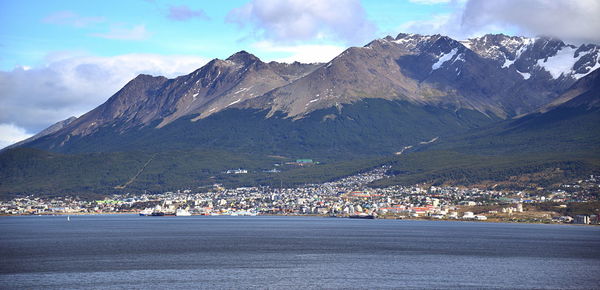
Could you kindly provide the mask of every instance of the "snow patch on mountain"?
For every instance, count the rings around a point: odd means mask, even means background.
[[[600,53],[598,56],[597,54],[594,64],[595,65],[591,67],[589,66],[586,67],[587,71],[588,72],[584,73],[574,74],[573,77],[577,79],[581,78],[596,70],[600,68]]]
[[[573,56],[575,55],[576,48],[566,46],[560,50],[553,56],[546,59],[539,59],[536,64],[541,67],[547,71],[552,75],[553,79],[557,79],[564,74],[566,75],[571,73],[573,69],[574,64],[581,58],[582,54],[577,57]]]
[[[516,57],[514,60],[510,60],[507,58],[505,58],[505,61],[503,65],[502,64],[502,68],[507,68],[511,66],[517,59]]]
[[[444,63],[450,60],[455,56],[458,51],[458,48],[453,48],[449,53],[441,55],[437,62],[432,65],[432,70],[436,70],[440,68]]]
[[[228,107],[240,102],[242,99],[240,99],[242,98],[238,99],[235,101],[234,101],[227,105],[227,107]]]
[[[235,94],[233,95],[241,93],[250,89],[249,87],[247,88],[245,87],[240,89],[233,93]]]
[[[420,44],[425,43],[430,41],[435,36],[430,35],[408,34],[404,34],[402,33],[397,36],[395,40],[392,40],[392,42],[397,44],[409,50],[413,50],[417,48]]]
[[[526,80],[530,78],[532,76],[530,75],[532,74],[528,73],[521,72],[517,70],[517,74],[518,73]]]
[[[464,53],[461,53],[451,62],[454,63],[458,61],[460,61],[465,62],[464,55]]]
[[[532,44],[536,41],[532,38],[522,38],[522,44],[516,52],[515,51],[515,56],[513,60],[510,60],[505,54],[505,61],[503,65],[502,64],[502,68],[506,68],[510,67],[513,63],[519,59],[524,51]]]

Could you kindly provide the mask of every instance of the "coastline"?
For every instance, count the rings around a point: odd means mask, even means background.
[[[404,218],[385,216],[375,218],[375,220],[395,220],[418,221],[441,222],[456,222],[479,223],[493,223],[497,224],[501,223],[512,224],[534,224],[557,225],[584,226],[600,226],[599,224],[587,224],[565,223],[542,222],[526,221],[517,221],[497,219],[480,220],[462,219],[436,219],[424,217],[422,218],[406,217]],[[26,214],[10,215],[2,214],[0,217],[17,217],[50,216],[84,216],[117,215],[132,215],[139,216],[139,212],[135,211],[136,212],[113,212],[91,213],[64,213],[42,214]],[[261,214],[254,216],[232,215],[217,215],[216,217],[249,217],[247,218],[258,217],[305,217],[347,219],[352,219],[347,216],[335,216],[311,214],[296,215],[284,214]],[[148,216],[148,218],[186,218],[191,216],[181,216],[170,215],[166,216],[160,216],[156,217]],[[202,216],[207,217],[215,217],[215,216],[208,215],[192,214],[191,217],[198,217]]]

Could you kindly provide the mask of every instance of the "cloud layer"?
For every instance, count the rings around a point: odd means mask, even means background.
[[[32,136],[33,134],[28,133],[23,129],[12,124],[0,124],[0,149],[4,148],[17,142],[23,140]]]
[[[569,42],[582,43],[600,43],[600,6],[600,1],[594,0],[472,0],[465,1],[455,0],[448,3],[451,10],[449,13],[433,15],[426,20],[406,22],[398,27],[400,31],[428,34],[438,33],[461,39],[489,33],[505,33],[528,36],[553,36]],[[424,0],[414,2],[428,3],[437,2]]]
[[[74,115],[78,116],[98,106],[134,77],[141,73],[171,77],[189,73],[205,64],[207,60],[199,57],[183,56],[172,56],[148,54],[130,54],[111,57],[102,57],[68,54],[68,53],[50,55],[45,66],[31,69],[22,67],[9,71],[0,71],[0,126],[12,126],[28,134],[36,133],[54,123]],[[0,138],[7,138],[2,136],[8,133],[0,132]]]
[[[250,2],[229,12],[227,18],[228,22],[236,23],[243,27],[248,26],[257,35],[271,41],[289,43],[314,40],[327,39],[340,40],[353,45],[362,44],[375,36],[376,28],[374,24],[367,19],[365,11],[359,0],[251,0]]]
[[[266,41],[262,41],[252,44],[253,48],[259,53],[261,52],[268,53],[285,54],[286,56],[277,58],[265,59],[265,61],[273,61],[289,63],[296,61],[303,63],[312,63],[319,62],[324,63],[329,61],[344,51],[347,47],[331,45],[279,45]]]
[[[600,1],[594,0],[524,0],[473,0],[467,2],[462,17],[462,27],[472,30],[495,26],[515,29],[518,33],[532,36],[539,35],[555,36],[561,39],[579,42],[591,42],[600,43]]]

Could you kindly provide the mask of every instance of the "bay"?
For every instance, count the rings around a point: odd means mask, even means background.
[[[35,288],[52,289],[85,288],[126,288],[130,289],[191,288],[234,289],[247,288],[459,288],[552,288],[594,289],[600,286],[600,227],[586,226],[402,220],[365,220],[313,217],[239,217],[217,216],[167,217],[142,217],[134,215],[84,215],[71,217],[69,222],[65,216],[0,217],[0,287],[7,289]]]

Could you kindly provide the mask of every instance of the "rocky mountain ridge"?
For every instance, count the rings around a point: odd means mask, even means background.
[[[510,38],[502,35],[462,42],[440,35],[402,34],[373,41],[365,46],[350,48],[326,64],[295,64],[267,63],[244,51],[223,60],[216,59],[190,74],[172,79],[142,75],[135,78],[103,104],[79,118],[61,124],[32,140],[0,153],[0,194],[112,194],[116,192],[162,192],[222,183],[233,186],[272,185],[286,175],[293,184],[308,183],[346,175],[384,164],[414,164],[395,168],[390,184],[451,182],[462,184],[560,169],[578,175],[600,173],[600,134],[600,69],[590,70],[597,66],[596,45],[579,46],[580,54],[563,53],[575,48],[549,39]],[[555,62],[557,55],[566,59],[560,68],[565,69],[555,79],[544,64]],[[314,166],[295,166],[293,160],[307,157],[321,163]],[[232,175],[223,173],[232,168],[250,168],[249,174]],[[530,77],[524,79],[525,68],[529,69]],[[274,166],[282,172],[273,175]],[[581,59],[593,59],[593,63]]]
[[[362,47],[351,47],[326,64],[300,64],[266,63],[246,51],[241,51],[224,60],[215,59],[190,74],[171,79],[142,75],[135,78],[103,104],[75,120],[48,137],[55,139],[49,149],[64,146],[72,139],[93,135],[101,130],[111,130],[119,134],[141,128],[162,128],[178,120],[186,119],[196,122],[229,109],[267,111],[266,118],[276,115],[296,120],[301,119],[317,111],[335,107],[338,113],[328,114],[324,120],[336,120],[343,107],[362,100],[371,99],[406,102],[422,108],[433,107],[456,112],[460,110],[475,111],[492,119],[509,118],[535,111],[553,102],[576,81],[600,66],[597,45],[572,46],[556,39],[541,37],[535,39],[502,35],[488,35],[460,42],[444,35],[400,34],[396,37],[377,39]]]
[[[265,96],[248,101],[248,107],[270,109],[272,113],[282,110],[295,119],[315,110],[344,104],[365,98],[402,99],[419,104],[428,104],[471,109],[505,118],[530,112],[550,102],[577,80],[600,66],[599,50],[597,45],[582,45],[578,48],[555,39],[542,37],[538,38],[512,37],[504,35],[488,35],[463,41],[458,41],[443,35],[399,34],[396,38],[390,37],[375,40],[363,47],[350,48],[314,72],[295,82],[269,92]]]
[[[139,75],[128,83],[102,105],[78,118],[71,126],[69,136],[84,136],[94,133],[102,126],[112,126],[121,132],[137,127],[150,125],[159,128],[179,118],[192,114],[197,114],[201,118],[222,110],[241,101],[261,95],[275,88],[293,81],[305,75],[320,65],[295,63],[290,64],[270,63],[265,63],[253,55],[241,50],[225,60],[215,59],[190,74],[171,79],[146,75]]]

